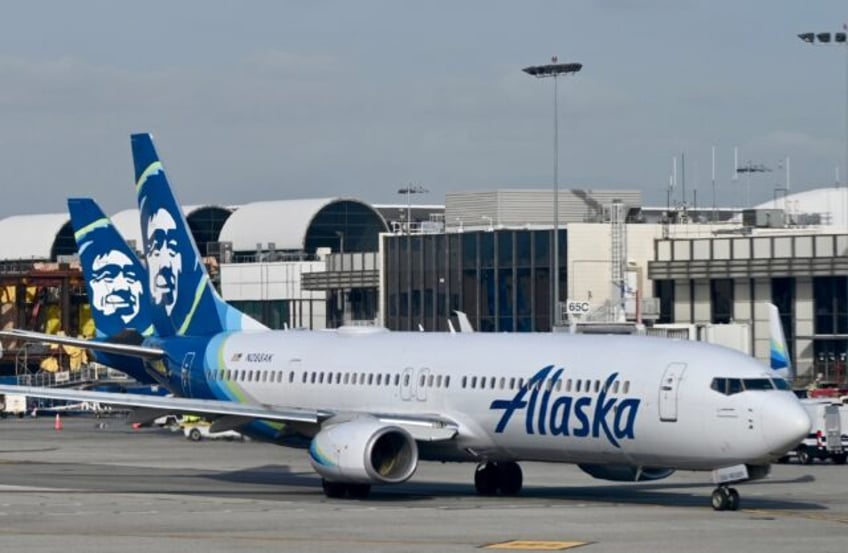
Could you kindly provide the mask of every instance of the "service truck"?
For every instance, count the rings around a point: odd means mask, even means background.
[[[830,459],[836,464],[845,464],[848,457],[848,405],[837,403],[834,399],[805,399],[801,400],[811,419],[812,423],[810,433],[790,454],[803,464],[810,464],[816,459],[826,460]]]

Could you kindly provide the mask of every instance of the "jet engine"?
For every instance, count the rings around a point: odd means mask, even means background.
[[[668,477],[675,471],[673,469],[658,467],[640,467],[632,465],[612,465],[578,464],[580,469],[594,478],[613,481],[631,482],[660,480]]]
[[[390,484],[403,482],[410,478],[418,467],[418,452],[415,440],[406,430],[397,426],[385,424],[368,416],[328,426],[315,435],[309,447],[310,461],[315,471],[328,481],[352,483],[375,484],[383,483]]]

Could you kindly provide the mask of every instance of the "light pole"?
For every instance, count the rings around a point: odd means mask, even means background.
[[[414,185],[411,183],[403,187],[398,190],[398,194],[406,194],[407,198],[407,234],[411,233],[411,194],[424,194],[430,191],[420,185]]]
[[[845,120],[845,156],[843,170],[842,174],[844,182],[848,182],[848,43],[847,36],[845,31],[848,30],[848,23],[843,24],[843,31],[834,33],[825,32],[823,33],[814,33],[810,32],[799,34],[798,37],[803,41],[810,44],[816,43],[823,44],[832,44],[841,45],[845,48],[846,56],[846,70],[845,81],[846,89]]]
[[[558,63],[558,57],[552,56],[550,64],[545,65],[524,67],[521,71],[538,78],[545,78],[552,77],[554,82],[554,104],[553,173],[553,189],[554,193],[553,208],[554,227],[553,246],[553,271],[554,275],[553,284],[554,291],[551,317],[552,327],[561,324],[559,309],[560,302],[559,287],[559,241],[558,237],[559,225],[558,178],[558,159],[559,155],[558,138],[558,92],[557,83],[559,75],[566,75],[579,72],[582,68],[582,63]]]

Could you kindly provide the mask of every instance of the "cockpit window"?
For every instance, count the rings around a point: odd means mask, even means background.
[[[782,381],[785,387],[781,387],[775,382],[767,378],[744,379],[728,378],[715,378],[711,383],[711,389],[716,391],[725,395],[731,395],[739,393],[745,390],[755,391],[772,390],[776,388],[781,389],[789,389],[788,383]]]
[[[739,379],[728,379],[728,383],[727,392],[728,395],[732,395],[743,391],[742,385],[742,381]]]
[[[743,383],[746,390],[773,390],[774,386],[771,380],[767,378],[762,378],[758,379],[744,379]]]
[[[785,379],[781,378],[773,378],[773,382],[775,386],[778,390],[783,390],[787,391],[791,390],[791,386],[789,384]]]

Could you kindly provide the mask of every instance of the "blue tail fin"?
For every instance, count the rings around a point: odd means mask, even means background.
[[[770,365],[772,370],[778,375],[787,378],[791,377],[791,368],[787,344],[780,319],[778,308],[773,304],[769,304],[770,340]]]
[[[148,266],[154,325],[157,333],[162,336],[178,335],[205,336],[229,330],[260,329],[264,326],[225,303],[218,295],[209,278],[181,208],[172,191],[149,134],[133,134],[131,140],[135,171],[136,192],[140,211],[142,239]]]
[[[153,330],[147,283],[147,272],[136,255],[107,217],[92,199],[68,199],[68,206],[90,302],[97,336],[113,336],[127,329],[132,329],[145,336],[153,334]]]

